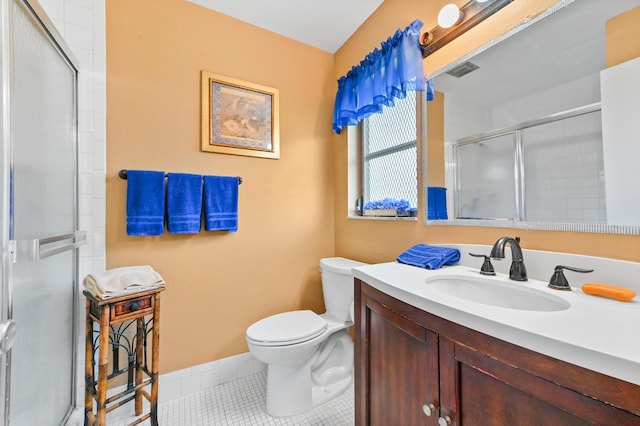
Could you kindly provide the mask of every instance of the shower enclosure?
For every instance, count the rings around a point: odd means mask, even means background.
[[[78,230],[77,185],[77,83],[78,64],[38,4],[31,0],[0,0],[1,58],[2,97],[0,124],[2,142],[0,152],[0,243],[2,247],[0,298],[0,403],[1,423],[7,425],[57,425],[65,423],[75,402],[76,343],[75,339],[78,314],[78,246],[84,239],[84,234]]]
[[[525,222],[582,223],[607,224],[601,108],[600,103],[595,103],[548,116],[516,124],[510,127],[462,138],[454,146],[454,211],[456,219],[480,219]]]

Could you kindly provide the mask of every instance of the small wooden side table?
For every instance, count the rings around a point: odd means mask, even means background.
[[[161,287],[126,295],[105,299],[98,298],[86,291],[82,292],[86,298],[85,407],[85,425],[106,426],[106,413],[135,399],[135,416],[141,416],[143,408],[143,397],[149,401],[150,411],[130,424],[130,426],[136,425],[149,418],[153,426],[158,426],[157,410],[159,355],[160,294],[165,288]],[[127,372],[127,388],[123,392],[107,397],[107,381]],[[128,366],[120,368],[119,361],[121,348],[128,352]],[[147,336],[151,332],[151,369],[148,368],[147,355]],[[128,327],[135,323],[136,327],[135,335],[130,339],[127,335]],[[96,381],[95,374],[96,350],[98,365],[98,376]],[[110,348],[112,353],[111,361],[112,371],[108,372]],[[98,329],[94,331],[94,323],[99,324]],[[150,394],[145,388],[150,385]],[[97,411],[94,414],[94,399]]]

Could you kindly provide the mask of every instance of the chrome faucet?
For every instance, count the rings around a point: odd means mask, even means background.
[[[521,281],[526,281],[528,280],[522,252],[519,242],[521,238],[517,237],[514,238],[505,236],[498,239],[492,248],[490,255],[491,258],[498,259],[504,259],[505,255],[505,245],[509,244],[511,249],[512,261],[509,278],[512,280]]]

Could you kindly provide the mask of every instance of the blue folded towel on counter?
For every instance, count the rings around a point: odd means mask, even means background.
[[[165,193],[165,173],[156,171],[133,170],[129,170],[127,177],[127,203],[126,207],[127,217],[127,234],[131,236],[153,236],[162,235],[164,231]]]
[[[204,176],[204,201],[205,231],[211,231],[224,230],[234,232],[238,231],[238,189],[240,182],[240,177],[216,176]]]
[[[169,173],[167,180],[167,228],[169,233],[176,234],[194,234],[200,232],[202,209],[203,179],[202,175],[181,173]]]
[[[460,258],[460,252],[458,249],[427,245],[425,244],[417,244],[405,251],[396,258],[398,262],[428,269],[438,269],[445,265],[452,265],[458,262]]]

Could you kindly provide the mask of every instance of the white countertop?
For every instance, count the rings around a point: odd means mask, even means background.
[[[584,294],[578,287],[570,291],[559,291],[548,288],[546,282],[530,279],[526,282],[511,281],[503,274],[488,278],[519,286],[524,286],[562,298],[572,305],[567,309],[558,311],[529,311],[497,307],[470,301],[430,289],[425,280],[432,277],[456,275],[481,278],[477,268],[457,265],[449,266],[434,271],[393,262],[358,267],[353,269],[353,275],[375,288],[410,305],[469,328],[552,357],[639,385],[640,381],[640,295],[628,303]]]

